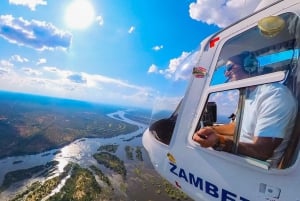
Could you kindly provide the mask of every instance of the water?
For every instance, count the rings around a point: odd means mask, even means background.
[[[119,111],[112,113],[108,114],[109,117],[114,118],[119,117],[118,120],[126,121],[128,123],[136,125],[140,128],[137,131],[123,135],[118,136],[109,138],[85,138],[79,139],[61,148],[51,150],[37,154],[11,157],[3,158],[5,159],[0,160],[0,183],[2,184],[5,174],[9,172],[17,170],[30,168],[35,166],[42,165],[54,160],[59,162],[56,169],[53,173],[57,175],[62,172],[64,167],[70,162],[74,162],[86,168],[92,165],[97,165],[97,161],[93,158],[93,154],[96,153],[98,148],[103,145],[112,144],[118,144],[119,146],[117,153],[119,155],[125,154],[124,147],[129,144],[130,140],[130,146],[141,146],[141,133],[143,133],[147,126],[147,125],[137,122],[136,122],[124,117],[125,111]],[[24,188],[25,184],[21,185],[23,186],[18,185],[10,187],[9,189],[5,191],[0,194],[0,200],[4,200],[4,198],[14,195],[20,188]],[[34,178],[36,179],[45,180],[45,178]]]

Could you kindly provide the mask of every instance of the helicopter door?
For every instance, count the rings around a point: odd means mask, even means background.
[[[250,157],[251,163],[261,166],[267,169],[277,166],[286,147],[293,130],[298,109],[297,86],[295,82],[295,77],[297,77],[299,57],[299,23],[298,16],[292,13],[284,13],[279,16],[272,16],[272,19],[266,18],[275,24],[279,23],[281,27],[278,32],[271,35],[261,31],[260,22],[254,27],[231,38],[225,42],[221,48],[218,60],[208,89],[209,93],[207,104],[215,101],[217,109],[217,117],[211,126],[219,133],[225,132],[231,137],[233,144],[231,150],[226,151],[238,155],[242,155],[238,152],[240,143],[253,143],[252,138],[254,138],[251,133],[262,133],[261,136],[270,136],[275,133],[280,133],[282,140],[273,146],[277,146],[269,150],[261,150],[262,154],[253,154],[247,155],[242,151],[243,157]],[[195,132],[201,127],[205,121],[206,113],[204,109]],[[289,110],[289,115],[281,115],[280,108],[283,110]],[[234,117],[234,121],[229,125],[224,125],[230,123],[230,117]],[[273,105],[274,109],[268,109],[269,107],[264,105]],[[259,94],[264,97],[258,100]],[[243,76],[236,77],[237,74],[243,74]],[[257,115],[253,119],[250,114]],[[273,154],[271,159],[266,157]],[[284,98],[278,99],[279,95]],[[268,122],[266,118],[271,119]],[[271,99],[274,95],[275,99]]]

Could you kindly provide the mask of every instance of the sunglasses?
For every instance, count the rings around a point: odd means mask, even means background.
[[[234,64],[232,63],[230,63],[226,65],[226,71],[231,71],[233,68]]]
[[[232,71],[230,70],[234,69],[232,68],[238,64],[231,63],[227,63],[229,64],[226,64],[225,68],[227,68],[224,70],[228,71]]]

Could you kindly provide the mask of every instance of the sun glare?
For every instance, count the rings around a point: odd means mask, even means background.
[[[88,27],[94,20],[94,15],[95,15],[93,6],[92,5],[88,0],[75,0],[67,7],[65,15],[65,21],[67,25],[69,28],[78,29],[84,29]]]

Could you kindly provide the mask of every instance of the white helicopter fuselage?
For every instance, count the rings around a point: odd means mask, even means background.
[[[290,83],[295,99],[299,102],[300,86],[299,54],[300,40],[300,0],[283,0],[281,1],[272,1],[272,4],[265,7],[261,5],[256,12],[213,35],[206,38],[201,44],[198,61],[187,90],[179,108],[175,124],[170,139],[167,143],[159,140],[151,128],[147,129],[143,136],[143,144],[149,155],[154,168],[171,183],[195,200],[208,201],[212,200],[227,201],[258,201],[262,200],[275,201],[300,201],[300,171],[299,138],[296,133],[300,133],[299,125],[299,107],[297,111],[297,117],[292,136],[293,143],[288,145],[290,156],[285,166],[271,166],[269,162],[234,153],[230,153],[222,151],[217,151],[212,148],[203,148],[191,138],[199,126],[199,122],[203,123],[202,118],[208,101],[211,97],[221,93],[235,92],[242,95],[242,90],[248,87],[277,82],[282,83]],[[256,56],[260,58],[265,67],[260,67],[258,71],[265,71],[258,76],[232,82],[227,82],[225,78],[219,79],[221,68],[227,58],[244,50],[254,52]],[[268,16],[278,16],[285,20],[283,27],[278,26],[278,30],[273,27],[269,30],[262,30],[258,22]],[[218,104],[218,113],[227,110],[226,105],[220,109]],[[240,126],[234,132],[239,133]],[[275,26],[278,21],[270,23]],[[239,106],[241,97],[236,105]],[[271,72],[267,71],[271,67]]]

